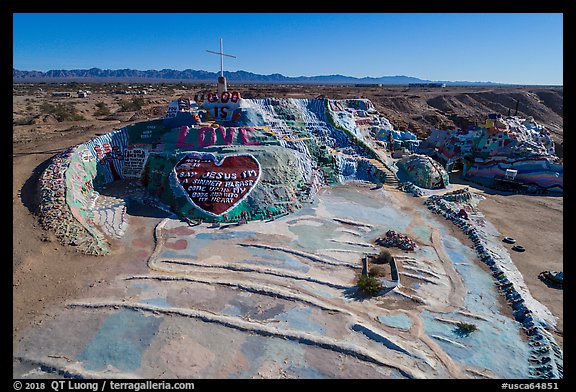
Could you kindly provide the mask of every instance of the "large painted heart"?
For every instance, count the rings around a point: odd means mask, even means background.
[[[173,168],[178,183],[182,188],[190,201],[195,207],[212,216],[221,216],[235,207],[247,197],[259,181],[261,170],[259,162],[251,155],[247,154],[231,155],[225,156],[220,162],[216,162],[216,157],[211,154],[199,154],[189,153]]]

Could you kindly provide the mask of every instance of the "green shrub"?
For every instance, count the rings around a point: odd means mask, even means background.
[[[373,276],[361,275],[358,280],[357,284],[361,292],[370,295],[375,295],[381,290],[382,286],[380,282]]]
[[[69,121],[80,121],[85,119],[78,111],[75,106],[69,103],[65,104],[61,103],[55,105],[45,102],[40,106],[40,110],[42,114],[51,114],[55,117],[58,122]]]
[[[106,103],[102,102],[98,102],[96,105],[97,109],[94,114],[96,116],[103,116],[108,115],[110,114],[110,110]]]
[[[467,323],[463,322],[459,322],[457,325],[457,330],[456,332],[461,335],[465,335],[466,336],[473,332],[477,330],[477,326],[474,324]]]
[[[133,97],[131,101],[126,101],[124,100],[120,101],[120,111],[122,112],[133,111],[137,111],[141,109],[144,106],[145,102],[143,98],[141,97]]]

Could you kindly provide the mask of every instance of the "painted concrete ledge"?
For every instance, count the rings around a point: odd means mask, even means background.
[[[173,315],[194,318],[207,322],[220,324],[226,327],[258,334],[264,336],[269,336],[292,340],[297,342],[330,350],[355,357],[361,360],[381,366],[389,367],[398,370],[403,376],[411,379],[418,378],[428,378],[429,374],[421,370],[414,364],[401,364],[398,355],[393,355],[389,358],[385,358],[373,351],[344,341],[340,341],[332,338],[310,334],[305,332],[287,329],[280,329],[266,324],[251,322],[235,317],[217,314],[206,311],[171,307],[163,307],[146,304],[115,301],[107,301],[105,302],[79,302],[66,304],[70,308],[99,309],[118,309],[122,308],[156,314]],[[412,362],[404,355],[403,357]]]

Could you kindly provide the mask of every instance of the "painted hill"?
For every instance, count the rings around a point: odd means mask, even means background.
[[[42,226],[53,231],[61,241],[89,254],[104,254],[109,252],[106,237],[122,233],[126,205],[120,206],[115,219],[105,227],[99,226],[98,205],[99,195],[108,188],[122,184],[135,193],[125,199],[156,206],[187,221],[199,221],[229,224],[241,221],[273,219],[291,213],[314,199],[316,193],[321,187],[353,179],[382,183],[390,176],[367,136],[375,128],[391,128],[391,123],[380,117],[369,100],[289,99],[244,99],[235,91],[227,96],[212,94],[200,105],[186,98],[171,102],[164,118],[133,124],[100,136],[74,147],[55,157],[42,176],[40,184],[43,197],[40,209]]]

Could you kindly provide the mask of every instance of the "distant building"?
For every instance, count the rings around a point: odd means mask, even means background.
[[[423,88],[421,87],[430,88],[445,88],[447,84],[443,83],[409,83],[408,87]]]

